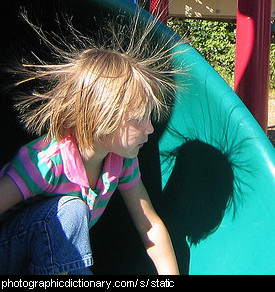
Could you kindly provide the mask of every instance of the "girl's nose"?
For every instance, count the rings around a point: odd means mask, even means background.
[[[151,122],[152,121],[148,121],[146,125],[145,132],[148,136],[149,135],[153,133],[154,132],[154,128]]]

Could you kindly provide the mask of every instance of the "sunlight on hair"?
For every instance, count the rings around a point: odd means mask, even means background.
[[[49,136],[60,140],[70,133],[74,135],[82,153],[88,152],[101,137],[110,134],[116,130],[124,117],[125,113],[131,113],[138,121],[149,117],[158,122],[168,114],[176,88],[174,81],[174,75],[187,73],[172,66],[172,58],[178,53],[174,49],[184,42],[180,39],[171,37],[168,41],[164,41],[160,38],[158,42],[154,41],[157,28],[161,23],[153,16],[145,23],[140,23],[140,9],[137,8],[136,16],[128,23],[122,13],[102,25],[96,40],[89,36],[83,34],[74,28],[69,17],[64,17],[70,36],[70,42],[64,35],[55,33],[49,34],[30,21],[26,12],[22,12],[22,17],[50,49],[54,58],[59,61],[54,64],[50,64],[40,59],[37,55],[33,54],[36,60],[35,64],[25,62],[15,73],[23,77],[17,82],[16,86],[32,81],[37,81],[45,85],[36,89],[31,95],[20,95],[16,106],[19,111],[28,131],[40,135],[47,131]],[[50,41],[49,35],[55,41]]]

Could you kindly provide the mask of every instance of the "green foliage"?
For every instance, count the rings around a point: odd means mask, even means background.
[[[270,89],[275,89],[275,43],[273,43],[271,44],[270,57]]]
[[[187,20],[172,19],[168,24],[173,30],[189,42],[219,73],[232,87],[234,80],[235,45],[236,37],[236,27],[235,23],[220,22],[195,19],[185,19]]]
[[[174,19],[169,21],[168,25],[177,33],[189,42],[219,73],[229,84],[229,85],[233,87],[234,81],[235,53],[236,33],[236,24],[234,23],[219,22],[196,19],[188,19],[184,20]],[[270,89],[275,89],[275,43],[271,44],[270,59]]]

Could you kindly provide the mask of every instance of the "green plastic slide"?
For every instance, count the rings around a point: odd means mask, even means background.
[[[181,66],[187,69],[186,75],[176,77],[176,83],[185,85],[177,94],[177,99],[168,126],[174,130],[164,130],[159,140],[160,153],[172,151],[184,141],[200,141],[213,146],[227,156],[234,173],[234,206],[228,207],[218,228],[206,238],[190,248],[190,274],[275,274],[275,251],[274,247],[275,237],[275,154],[274,148],[261,128],[246,107],[226,83],[208,63],[200,56],[198,52],[187,44],[177,49],[183,51],[174,57],[175,66]],[[101,1],[102,9],[125,9],[131,18],[135,12],[135,6],[125,1],[106,1]],[[164,188],[173,169],[173,164],[161,155],[162,184]],[[170,38],[172,32],[164,24],[158,27],[163,38]],[[194,161],[200,169],[199,161],[204,159],[198,147],[198,152],[192,152]],[[215,212],[216,205],[211,207],[210,201],[209,215],[210,218]],[[219,169],[216,174],[216,185],[221,179],[227,184],[226,178],[219,178]],[[211,165],[216,163],[215,159],[208,159],[209,167],[205,169],[211,171]],[[199,179],[193,183],[204,188],[204,184]],[[172,224],[177,225],[185,224],[176,218]],[[148,17],[146,11],[142,15],[146,21]],[[173,184],[181,183],[181,178],[179,177]],[[181,197],[180,189],[176,196]],[[166,213],[173,212],[167,208]],[[178,207],[182,204],[177,201]]]

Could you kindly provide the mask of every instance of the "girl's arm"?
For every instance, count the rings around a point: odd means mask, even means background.
[[[23,198],[21,193],[15,184],[10,177],[6,175],[0,179],[0,214],[1,214],[12,207],[16,204],[20,202]]]
[[[126,191],[121,191],[122,196],[138,230],[141,235],[143,241],[148,254],[154,262],[159,275],[178,275],[179,273],[178,267],[173,247],[166,227],[153,208],[147,192],[141,180],[140,180],[135,187]]]

